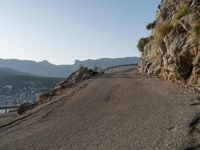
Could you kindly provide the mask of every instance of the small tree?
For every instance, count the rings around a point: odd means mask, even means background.
[[[147,30],[153,30],[154,29],[156,25],[156,21],[153,22],[148,24],[146,27]]]
[[[150,41],[148,37],[144,38],[141,38],[138,42],[137,46],[140,52],[143,52],[144,50],[144,46]]]

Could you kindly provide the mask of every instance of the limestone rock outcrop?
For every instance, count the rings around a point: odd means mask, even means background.
[[[67,79],[57,84],[55,88],[49,92],[41,94],[38,98],[37,101],[38,104],[46,103],[46,102],[50,101],[51,98],[56,95],[60,95],[62,90],[76,85],[78,83],[84,80],[89,79],[94,76],[98,74],[100,74],[99,70],[94,68],[95,69],[88,69],[87,67],[83,67],[83,66],[81,67],[76,71],[70,75]],[[102,71],[101,73],[103,73]]]
[[[140,72],[150,75],[154,75],[162,77],[167,80],[182,82],[196,86],[200,86],[200,0],[162,0],[158,8],[155,19],[153,23],[149,24],[147,28],[152,30],[151,36],[149,38],[149,42],[145,44],[143,50],[139,67]]]

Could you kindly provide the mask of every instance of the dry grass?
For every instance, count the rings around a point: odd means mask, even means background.
[[[200,39],[200,23],[197,23],[193,25],[192,28],[192,32],[193,36],[197,39]]]
[[[183,17],[189,14],[189,7],[185,4],[186,5],[182,5],[176,12],[172,18],[171,23],[173,26],[177,25],[178,21]]]
[[[164,23],[160,25],[159,25],[155,31],[154,34],[154,40],[158,41],[156,42],[161,42],[167,34],[170,34],[168,33],[172,30],[173,26],[168,23]]]

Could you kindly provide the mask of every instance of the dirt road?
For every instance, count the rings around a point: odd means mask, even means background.
[[[76,87],[65,90],[62,95],[55,97],[53,101],[30,111],[16,121],[4,125],[4,127],[0,127],[0,149],[3,150],[180,150],[185,148],[191,140],[188,134],[190,129],[189,124],[191,120],[197,112],[199,106],[191,106],[191,102],[195,99],[195,95],[191,94],[186,90],[177,87],[162,80],[148,77],[138,74],[135,67],[122,67],[108,72],[101,76],[83,82]]]

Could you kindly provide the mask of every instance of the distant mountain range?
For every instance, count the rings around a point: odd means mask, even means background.
[[[96,64],[96,66],[100,66],[103,69],[114,66],[120,65],[133,64],[137,64],[139,60],[139,58],[137,57],[127,57],[123,58],[115,58],[113,59],[109,58],[105,58],[94,60],[90,59],[83,61],[76,60],[74,64],[72,65],[55,65],[45,60],[41,62],[37,62],[28,60],[6,59],[0,59],[0,68],[7,68],[13,69],[19,73],[22,72],[26,72],[25,75],[31,74],[33,75],[49,77],[53,77],[64,78],[68,76],[74,71],[78,69],[80,65],[87,66],[85,67],[93,68]],[[12,72],[11,70],[7,70],[9,73],[9,71]]]
[[[29,73],[27,73],[23,72],[8,68],[0,68],[0,78],[4,77],[8,77],[21,76],[37,76]]]
[[[0,68],[8,68],[16,70],[22,72],[24,72],[37,75],[39,76],[54,77],[65,77],[71,73],[73,69],[71,65],[56,65],[52,64],[47,61],[38,62],[27,60],[8,59],[7,59],[0,59]]]

